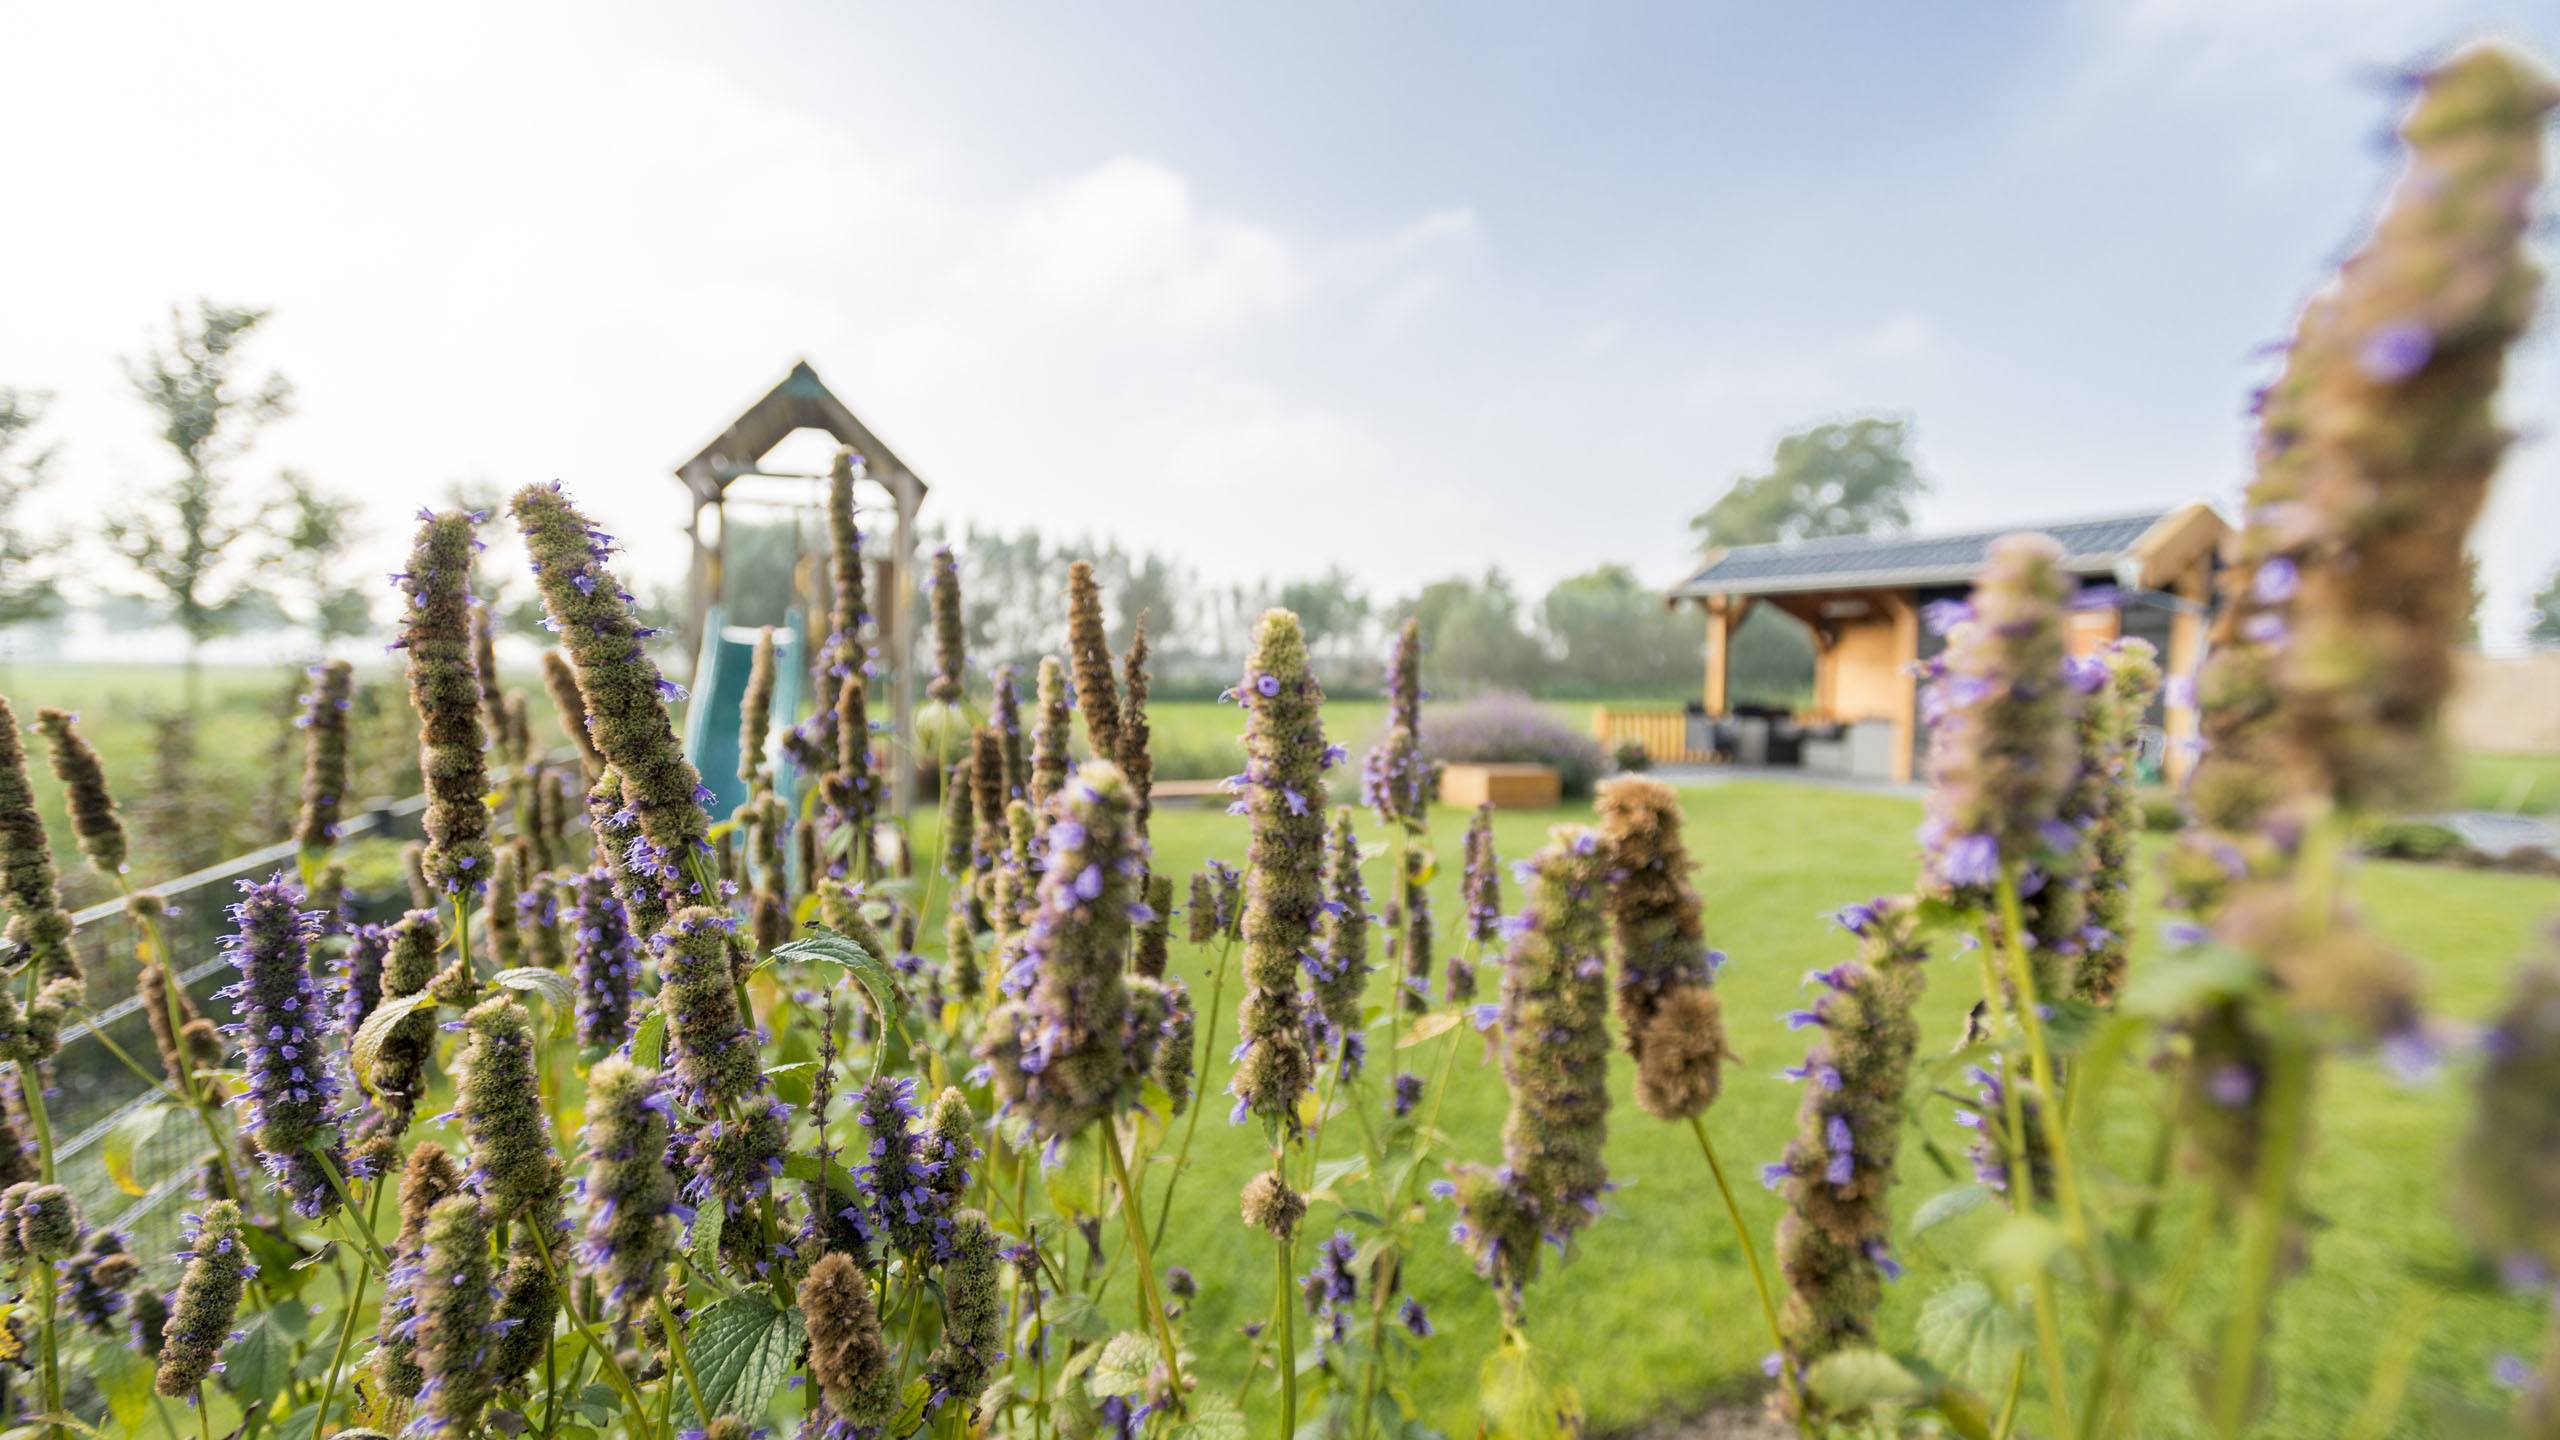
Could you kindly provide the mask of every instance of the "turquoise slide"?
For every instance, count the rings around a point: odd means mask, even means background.
[[[759,628],[727,626],[723,608],[715,605],[707,612],[694,686],[685,714],[684,747],[714,799],[706,806],[715,822],[727,819],[749,796],[739,773],[742,711]],[[780,732],[798,716],[806,670],[799,613],[795,608],[775,630],[776,673],[772,703],[773,727],[766,738],[769,758]],[[796,801],[793,769],[768,758],[777,791],[788,804]]]

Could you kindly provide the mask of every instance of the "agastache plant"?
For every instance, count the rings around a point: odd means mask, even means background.
[[[586,1219],[576,1255],[610,1310],[643,1303],[656,1294],[673,1251],[672,1220],[690,1217],[676,1200],[676,1182],[665,1161],[672,1108],[661,1076],[616,1054],[598,1062],[588,1078],[585,1135],[588,1165],[577,1186]]]
[[[76,714],[48,707],[37,711],[37,728],[45,740],[52,770],[61,784],[76,844],[90,863],[102,876],[121,876],[128,854],[127,836],[97,752],[79,732]]]
[[[1802,1064],[1786,1073],[1803,1088],[1796,1136],[1762,1177],[1788,1204],[1777,1229],[1777,1254],[1787,1293],[1782,1312],[1782,1410],[1810,1402],[1801,1385],[1812,1366],[1840,1349],[1873,1343],[1882,1283],[1900,1273],[1891,1251],[1890,1198],[1900,1147],[1904,1096],[1919,1038],[1913,1011],[1923,985],[1926,952],[1920,945],[1911,902],[1898,896],[1849,907],[1840,919],[1860,943],[1858,956],[1807,977],[1818,993],[1809,1006],[1789,1017],[1790,1026],[1813,1031],[1812,1044]]]
[[[2083,784],[2094,773],[2098,793],[2087,833],[2086,932],[2074,994],[2095,1005],[2111,1005],[2122,987],[2130,959],[2134,923],[2132,912],[2135,846],[2143,827],[2134,771],[2140,726],[2162,683],[2154,646],[2136,637],[2115,641],[2106,653],[2107,685],[2083,713]]]
[[[953,552],[946,546],[935,549],[928,582],[932,628],[935,642],[935,670],[926,687],[928,698],[938,704],[955,707],[964,696],[965,638],[959,570]]]
[[[630,597],[605,563],[614,548],[612,537],[592,526],[555,485],[533,485],[517,493],[511,506],[529,552],[550,623],[571,658],[598,750],[620,776],[622,797],[650,851],[646,866],[634,859],[634,869],[663,870],[690,863],[706,845],[705,789],[673,732],[666,705],[683,696],[682,688],[663,678],[643,642],[658,632],[637,622]],[[679,889],[696,895],[699,881]]]
[[[218,1367],[220,1354],[229,1341],[247,1283],[258,1271],[244,1244],[241,1210],[233,1200],[211,1202],[200,1217],[188,1216],[187,1248],[178,1253],[186,1264],[166,1321],[154,1383],[155,1392],[167,1398],[189,1398]]]
[[[229,910],[236,928],[224,947],[240,978],[219,993],[231,1002],[236,1022],[227,1031],[244,1054],[246,1130],[255,1140],[260,1160],[303,1217],[320,1217],[338,1204],[335,1174],[344,1172],[345,1152],[334,1125],[337,1082],[321,1040],[329,1033],[328,1015],[310,968],[309,949],[317,918],[299,908],[302,896],[292,883],[280,877],[240,883],[243,898]]]
[[[1323,1025],[1325,1040],[1343,1074],[1358,1072],[1363,1000],[1370,976],[1368,893],[1360,875],[1361,854],[1349,807],[1337,808],[1327,846],[1327,899],[1321,944],[1313,951],[1310,964],[1315,1009]]]
[[[427,881],[440,895],[474,896],[488,885],[492,864],[488,810],[482,798],[490,788],[484,753],[487,739],[473,658],[471,568],[476,545],[474,515],[458,511],[424,515],[406,571],[393,578],[408,600],[396,646],[406,651],[411,704],[420,718],[421,770],[428,799],[424,821],[427,843],[423,861]]]
[[[1028,796],[1036,811],[1045,813],[1051,796],[1062,786],[1072,764],[1070,749],[1072,717],[1067,695],[1065,669],[1055,656],[1042,657],[1036,675],[1037,722],[1033,737]]]
[[[1630,776],[1607,784],[1599,792],[1600,827],[1618,871],[1609,888],[1609,912],[1620,962],[1616,1002],[1626,1049],[1635,1062],[1638,1103],[1659,1119],[1680,1120],[1700,1115],[1720,1094],[1721,1067],[1730,1057],[1713,979],[1723,956],[1705,945],[1700,901],[1688,877],[1693,865],[1681,833],[1682,815],[1676,791],[1659,781]]]
[[[352,706],[352,666],[344,660],[333,660],[311,668],[311,689],[302,697],[305,708],[297,723],[305,729],[306,753],[297,835],[299,846],[306,852],[326,851],[337,839],[348,780],[348,714]]]
[[[1293,613],[1275,608],[1261,617],[1243,681],[1230,693],[1247,711],[1245,770],[1226,783],[1240,795],[1230,808],[1249,817],[1252,831],[1246,877],[1243,973],[1247,989],[1238,1013],[1244,1043],[1230,1080],[1239,1122],[1249,1113],[1280,1137],[1295,1137],[1300,1124],[1297,1106],[1315,1076],[1300,977],[1320,944],[1318,929],[1327,907],[1323,871],[1326,854],[1325,770],[1337,757],[1325,742],[1320,712],[1322,691],[1311,671],[1301,625]]]
[[[1106,635],[1101,591],[1090,563],[1079,559],[1070,565],[1068,581],[1068,640],[1074,675],[1076,708],[1081,712],[1092,755],[1113,759],[1121,755],[1121,718],[1112,657]]]

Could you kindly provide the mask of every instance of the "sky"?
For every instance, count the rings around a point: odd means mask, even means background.
[[[2356,241],[2392,177],[2396,76],[2484,33],[2560,57],[2560,7],[2520,0],[2141,0],[2120,4],[1014,4],[71,5],[0,2],[0,382],[54,393],[47,436],[63,446],[55,516],[84,523],[168,473],[118,365],[193,297],[274,308],[254,353],[296,383],[299,407],[239,467],[252,480],[289,465],[365,501],[366,547],[393,569],[411,511],[465,479],[496,487],[557,478],[623,537],[644,576],[680,574],[687,503],[671,471],[803,357],[930,485],[929,519],[1099,536],[1179,555],[1216,583],[1348,567],[1382,595],[1497,565],[1530,591],[1609,560],[1667,586],[1692,558],[1688,522],[1793,428],[1869,412],[1909,418],[1929,491],[1923,527],[1987,527],[2236,497],[2247,476],[2246,401],[2301,301]],[[2527,600],[2560,557],[2560,311],[2553,304],[2509,379],[2507,417],[2524,435],[2479,534],[2489,642],[2512,644]]]

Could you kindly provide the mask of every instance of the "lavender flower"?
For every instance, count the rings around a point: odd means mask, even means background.
[[[754,1040],[739,1009],[739,992],[734,980],[735,919],[723,911],[693,906],[677,913],[649,943],[658,954],[661,976],[659,1003],[668,1016],[667,1033],[682,1097],[690,1105],[707,1110],[739,1102],[761,1091],[762,1077]]]
[[[37,711],[37,728],[45,738],[51,767],[62,787],[76,843],[94,868],[106,876],[120,875],[125,865],[128,848],[126,833],[96,750],[79,733],[75,714],[46,707]]]
[[[78,1207],[71,1193],[61,1185],[39,1183],[26,1190],[11,1211],[19,1248],[28,1259],[50,1262],[68,1257],[79,1247],[82,1232]]]
[[[1363,1001],[1370,976],[1368,895],[1360,874],[1361,854],[1350,808],[1341,806],[1335,812],[1326,854],[1328,901],[1323,922],[1323,942],[1310,960],[1315,1006],[1325,1027],[1328,1045],[1341,1057],[1347,1074],[1356,1068],[1349,1055],[1348,1038],[1361,1030]]]
[[[1607,1130],[1607,908],[1614,860],[1602,835],[1585,826],[1560,826],[1528,865],[1526,910],[1506,960],[1501,1016],[1511,1107],[1504,1131],[1505,1168],[1514,1174],[1542,1234],[1561,1245],[1596,1216],[1608,1179],[1602,1152]],[[1481,1216],[1487,1234],[1501,1233],[1498,1215]]]
[[[458,510],[425,518],[399,586],[409,599],[397,644],[407,651],[411,704],[420,719],[421,768],[426,790],[424,873],[431,887],[440,894],[463,895],[484,889],[490,876],[489,811],[481,798],[490,790],[484,753],[487,744],[473,652],[470,570],[476,545],[473,515]]]
[[[663,679],[641,643],[649,632],[635,620],[629,598],[604,563],[613,548],[610,538],[590,525],[555,486],[534,485],[519,492],[511,506],[532,559],[551,625],[560,633],[573,664],[597,749],[620,775],[625,803],[635,812],[640,832],[666,865],[678,863],[704,846],[708,823],[700,804],[700,778],[675,737],[665,704],[682,691]]]
[[[1490,944],[1499,935],[1501,916],[1501,894],[1498,857],[1492,832],[1493,806],[1489,802],[1479,806],[1465,835],[1462,889],[1466,912],[1466,935],[1479,944]]]
[[[2064,615],[2074,582],[2060,567],[2060,548],[2047,536],[2023,533],[1994,541],[1974,587],[1971,618],[1954,627],[1922,705],[1931,727],[1928,815],[1921,832],[1927,875],[1940,890],[1985,895],[2003,872],[2069,861],[2050,831],[2074,772],[2072,728],[2082,697],[2063,680]]]
[[[598,1061],[588,1078],[585,1129],[588,1163],[579,1186],[587,1217],[578,1257],[610,1309],[642,1304],[657,1291],[673,1247],[669,1219],[676,1211],[676,1183],[665,1162],[671,1108],[661,1076],[616,1054]]]
[[[230,1336],[247,1280],[257,1272],[243,1241],[240,1209],[233,1201],[211,1202],[201,1217],[189,1217],[184,1257],[187,1262],[162,1335],[162,1347],[154,1383],[155,1393],[168,1398],[189,1398],[213,1371]]]
[[[927,1156],[913,1127],[920,1116],[914,1100],[916,1081],[910,1077],[879,1076],[866,1085],[858,1097],[858,1116],[870,1135],[869,1162],[854,1169],[872,1208],[873,1232],[887,1236],[893,1246],[912,1257],[938,1254],[947,1222],[945,1197],[934,1185],[940,1162]]]
[[[1144,888],[1146,919],[1138,925],[1132,954],[1131,971],[1139,977],[1160,980],[1164,977],[1169,961],[1172,901],[1171,877],[1149,874]]]
[[[1139,1075],[1132,1073],[1127,1052],[1127,989],[1122,972],[1145,857],[1132,832],[1133,796],[1116,766],[1096,760],[1085,765],[1051,802],[1048,865],[1039,884],[1039,913],[1029,928],[1020,967],[1029,980],[1021,1000],[1006,1003],[991,1014],[977,1053],[991,1064],[998,1098],[1026,1115],[1036,1135],[1061,1142],[1132,1098]]]
[[[1298,980],[1325,908],[1323,873],[1326,834],[1324,769],[1330,759],[1321,722],[1322,691],[1310,668],[1303,632],[1295,614],[1275,608],[1262,615],[1243,680],[1234,693],[1247,712],[1241,807],[1251,820],[1243,973],[1246,989],[1238,1014],[1244,1043],[1230,1082],[1242,1113],[1261,1117],[1266,1127],[1295,1135],[1300,1123],[1296,1106],[1314,1077]]]
[[[518,931],[521,938],[525,961],[531,966],[563,974],[569,970],[568,937],[564,932],[562,894],[572,893],[570,876],[546,871],[530,875],[516,905]]]
[[[231,1000],[235,1022],[227,1031],[242,1047],[246,1075],[247,1131],[255,1137],[261,1161],[304,1217],[321,1217],[337,1204],[329,1170],[344,1171],[345,1153],[332,1121],[337,1085],[320,1044],[327,1016],[309,967],[309,943],[317,927],[312,916],[297,909],[300,897],[291,883],[279,876],[264,882],[240,881],[243,898],[228,911],[236,928],[224,948],[241,979],[217,993]]]
[[[1862,908],[1859,957],[1813,975],[1823,990],[1811,1009],[1816,1039],[1799,1073],[1808,1077],[1799,1111],[1798,1135],[1764,1175],[1788,1203],[1777,1232],[1778,1261],[1789,1291],[1781,1318],[1787,1368],[1800,1377],[1819,1359],[1847,1346],[1872,1343],[1890,1239],[1889,1195],[1899,1149],[1903,1099],[1919,1034],[1912,1014],[1925,978],[1911,901],[1897,897],[1872,901]]]
[[[947,1259],[942,1270],[943,1322],[941,1339],[926,1361],[925,1373],[932,1386],[928,1409],[953,1401],[973,1405],[1002,1355],[1004,1313],[999,1287],[1000,1245],[987,1216],[976,1210],[962,1208],[951,1216]]]
[[[127,1293],[142,1277],[141,1262],[129,1252],[129,1238],[119,1232],[103,1228],[90,1232],[79,1254],[63,1267],[68,1306],[79,1322],[101,1335],[112,1335],[126,1306]]]
[[[418,1318],[428,1219],[440,1203],[463,1192],[463,1176],[445,1148],[431,1141],[422,1143],[407,1157],[398,1194],[402,1221],[389,1251],[392,1259],[377,1328],[374,1367],[376,1384],[388,1395],[414,1400],[427,1378],[418,1360]]]
[[[1720,1092],[1720,1067],[1729,1057],[1718,997],[1713,988],[1714,958],[1704,943],[1700,902],[1688,876],[1694,867],[1682,837],[1682,813],[1676,791],[1662,782],[1631,776],[1602,786],[1598,802],[1601,830],[1617,862],[1618,872],[1609,889],[1609,909],[1620,959],[1617,1008],[1628,1051],[1636,1063],[1638,1103],[1657,1118],[1676,1121],[1703,1113]]]
[[[348,777],[347,722],[352,703],[352,666],[345,660],[333,660],[312,668],[313,684],[303,699],[305,710],[299,721],[306,731],[306,754],[297,837],[304,851],[324,851],[336,841]]]
[[[427,1214],[413,1291],[417,1362],[426,1379],[416,1398],[415,1432],[441,1440],[470,1440],[497,1385],[490,1361],[497,1292],[489,1251],[490,1223],[478,1199],[467,1191],[439,1201]]]
[[[532,1018],[511,994],[501,993],[477,1005],[464,1018],[466,1039],[457,1058],[456,1113],[471,1144],[473,1186],[482,1197],[491,1225],[502,1224],[528,1212],[539,1218],[555,1210],[563,1172],[543,1109]]]

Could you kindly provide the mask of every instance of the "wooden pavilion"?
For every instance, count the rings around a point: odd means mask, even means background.
[[[1963,534],[1866,536],[1741,547],[1715,552],[1668,596],[1671,604],[1696,604],[1705,616],[1705,693],[1681,726],[1678,759],[1802,765],[1858,778],[1909,782],[1927,741],[1918,708],[1914,663],[1935,654],[1943,644],[1922,621],[1922,608],[1935,600],[1964,598],[1991,542],[2025,529],[2051,536],[2095,603],[2072,613],[2069,639],[2082,654],[2121,636],[2140,636],[2157,646],[2167,675],[2192,674],[2199,659],[2226,522],[2209,504],[2193,502],[2173,508],[2039,526],[2012,526]],[[1728,697],[1728,663],[1735,629],[1760,604],[1785,614],[1806,628],[1814,648],[1814,686],[1810,710],[1797,716],[1738,715]],[[2196,718],[2190,708],[2162,703],[2150,719],[2166,770],[2181,772]],[[1658,730],[1642,737],[1649,750],[1672,745]]]

